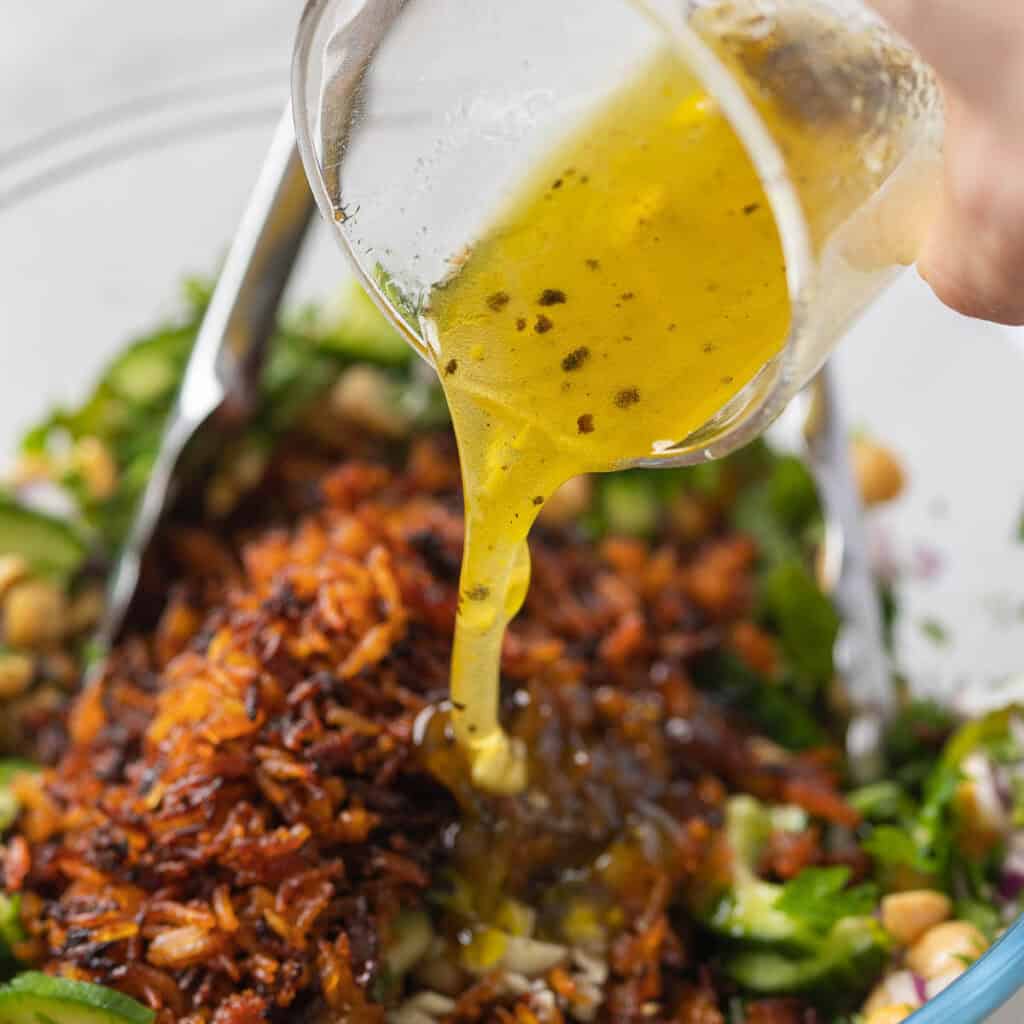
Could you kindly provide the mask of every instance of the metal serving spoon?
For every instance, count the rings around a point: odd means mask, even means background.
[[[296,147],[290,104],[279,124],[262,169],[221,272],[184,373],[182,386],[170,415],[152,471],[137,508],[130,533],[118,556],[109,582],[106,610],[97,635],[101,656],[106,654],[119,635],[138,586],[142,561],[168,504],[175,495],[186,450],[194,449],[198,436],[234,430],[247,421],[255,411],[266,353],[281,300],[309,226],[315,206]]]
[[[884,767],[883,746],[885,726],[896,709],[890,660],[886,650],[879,593],[871,568],[861,499],[850,461],[847,431],[838,400],[832,366],[828,363],[792,403],[775,428],[779,440],[803,458],[815,479],[825,518],[821,583],[833,598],[842,622],[835,652],[836,666],[854,710],[847,736],[847,754],[851,772],[860,783],[878,779]]]

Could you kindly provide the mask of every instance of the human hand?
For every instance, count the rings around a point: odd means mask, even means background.
[[[964,314],[1007,324],[1024,325],[1024,2],[1020,0],[868,0],[931,63],[943,81],[947,103],[944,199],[918,263],[922,274],[942,301]]]

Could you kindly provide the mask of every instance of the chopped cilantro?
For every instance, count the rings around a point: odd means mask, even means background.
[[[963,920],[975,925],[990,941],[994,941],[1003,928],[1003,922],[998,911],[988,903],[975,899],[966,898],[955,902],[955,917],[959,920]]]
[[[929,618],[921,621],[919,625],[922,633],[935,645],[941,647],[948,646],[951,641],[951,636],[947,627],[937,620]]]
[[[843,866],[808,868],[784,885],[775,906],[777,910],[803,921],[820,933],[827,933],[842,918],[867,916],[873,913],[877,906],[879,896],[877,888],[870,882],[847,889],[850,878],[850,868]]]
[[[824,595],[803,563],[796,560],[788,560],[771,569],[764,578],[761,590],[761,614],[778,633],[782,648],[799,684],[812,693],[826,685],[833,677],[833,652],[839,629],[839,617],[829,598]]]
[[[875,828],[862,844],[864,849],[878,862],[887,867],[906,867],[916,870],[927,870],[928,866],[911,835],[903,828],[890,825],[883,825]]]
[[[883,781],[865,786],[850,793],[847,798],[848,802],[859,812],[864,820],[870,822],[891,822],[903,820],[912,815],[915,809],[914,803],[902,786],[893,781]]]

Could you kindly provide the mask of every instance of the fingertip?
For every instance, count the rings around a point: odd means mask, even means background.
[[[950,217],[941,218],[918,264],[920,274],[943,304],[962,315],[1007,326],[1024,326],[1024,282],[1020,264],[1015,261],[1009,262],[1000,254],[994,254],[974,235],[950,228]]]
[[[939,300],[946,306],[961,315],[1002,325],[1015,327],[1024,326],[1024,304],[1016,297],[997,292],[986,292],[957,275],[938,270],[933,266],[925,264],[919,268],[922,276]]]

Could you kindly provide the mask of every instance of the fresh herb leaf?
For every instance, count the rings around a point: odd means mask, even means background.
[[[914,700],[907,703],[889,726],[886,738],[886,751],[892,777],[915,794],[919,792],[933,768],[956,724],[955,719],[949,709],[933,701]]]
[[[893,653],[895,646],[895,635],[896,627],[899,617],[899,599],[895,587],[891,581],[878,579],[878,588],[883,630],[883,641],[888,652]]]
[[[834,670],[833,653],[840,623],[839,617],[829,598],[822,593],[807,568],[800,561],[790,560],[778,565],[766,574],[761,587],[760,613],[777,634],[783,651],[799,682],[813,693],[832,680]]]
[[[922,855],[910,834],[902,828],[890,825],[882,825],[875,828],[862,844],[862,848],[885,867],[905,867],[917,871],[927,872],[931,866]]]
[[[717,704],[741,715],[757,729],[787,749],[797,751],[819,747],[829,742],[829,737],[814,712],[798,695],[798,689],[785,678],[778,681],[768,681],[757,674],[738,658],[728,653],[716,653],[698,661],[693,669],[695,680]]]
[[[935,646],[942,647],[950,646],[951,636],[947,627],[936,619],[926,619],[921,621],[919,625],[922,634],[932,642]]]
[[[800,460],[788,455],[772,459],[766,478],[759,481],[753,476],[736,495],[733,521],[738,529],[752,537],[757,543],[763,560],[769,568],[783,562],[802,561],[806,556],[810,531],[820,528],[820,506],[815,485],[807,468]]]
[[[966,898],[955,902],[955,917],[959,920],[963,920],[975,925],[990,941],[994,941],[1003,928],[1004,924],[998,911],[990,904],[977,899]]]
[[[848,794],[847,799],[848,803],[857,810],[865,821],[873,823],[896,822],[906,820],[913,816],[916,810],[916,805],[903,787],[889,780],[865,786]]]
[[[870,882],[847,889],[850,878],[850,868],[842,866],[820,868],[806,868],[795,878],[785,884],[775,906],[777,910],[804,921],[820,933],[827,933],[836,922],[844,918],[867,916],[873,913],[877,906],[879,896],[877,888]]]

